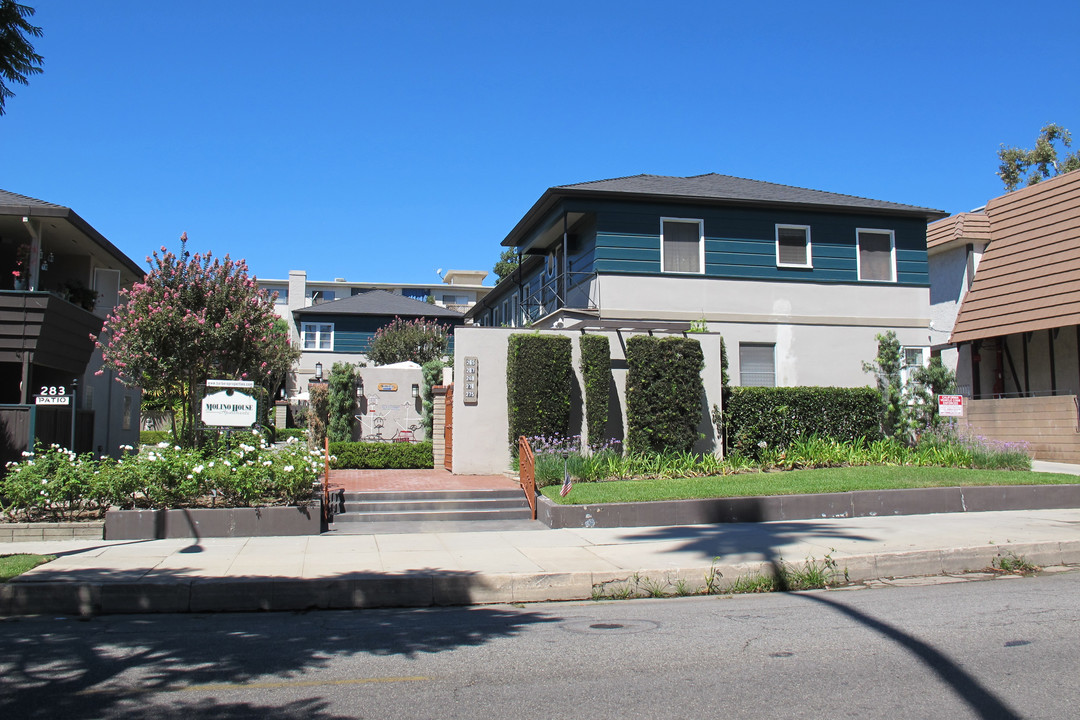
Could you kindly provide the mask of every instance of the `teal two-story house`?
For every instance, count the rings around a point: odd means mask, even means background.
[[[876,334],[895,330],[910,364],[928,360],[930,320],[926,225],[947,214],[926,208],[714,174],[686,177],[643,175],[548,188],[501,243],[518,251],[520,266],[466,314],[479,325],[574,329],[703,330],[724,334],[733,385],[865,385],[869,379],[861,365],[876,355]]]

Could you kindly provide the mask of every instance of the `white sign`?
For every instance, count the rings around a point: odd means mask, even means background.
[[[68,405],[70,401],[70,397],[65,395],[61,396],[35,396],[35,405]]]
[[[478,358],[473,356],[469,356],[464,358],[464,368],[463,393],[464,403],[468,405],[474,405],[478,403]]]
[[[206,387],[235,388],[254,388],[254,381],[248,380],[232,380],[208,379],[206,382]]]
[[[964,415],[963,395],[938,395],[938,412],[940,416],[963,417]]]
[[[231,395],[225,390],[204,397],[202,401],[201,414],[203,424],[210,426],[239,427],[248,427],[254,425],[257,420],[257,403],[255,399],[242,393],[234,392]]]

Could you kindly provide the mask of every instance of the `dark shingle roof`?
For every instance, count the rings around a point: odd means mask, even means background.
[[[97,244],[116,260],[123,264],[136,279],[144,276],[146,271],[120,250],[97,230],[70,208],[62,205],[48,202],[0,189],[0,216],[23,216],[57,218],[66,221],[79,232]]]
[[[294,310],[293,315],[365,315],[419,317],[431,317],[453,319],[461,319],[465,317],[462,313],[400,295],[376,289],[365,291],[349,297]]]
[[[69,209],[60,205],[21,195],[0,189],[0,208],[7,210],[21,210],[25,208],[50,209],[65,211]]]
[[[761,181],[711,173],[687,177],[662,176],[646,174],[560,186],[555,189],[691,198],[805,205],[815,205],[856,209],[887,210],[933,214],[944,214],[933,209]]]
[[[501,244],[512,248],[523,242],[534,222],[541,221],[561,199],[591,197],[625,200],[678,201],[696,201],[706,204],[796,208],[909,216],[914,216],[929,221],[945,217],[947,213],[934,209],[772,183],[713,173],[687,177],[650,175],[646,174],[566,185],[549,188],[521,219]]]

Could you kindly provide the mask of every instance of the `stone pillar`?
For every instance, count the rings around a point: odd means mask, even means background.
[[[278,401],[275,403],[274,416],[274,426],[278,429],[284,429],[287,425],[287,416],[289,403],[286,401]]]
[[[432,437],[434,468],[443,468],[445,463],[445,424],[446,420],[445,399],[447,391],[447,386],[433,386],[433,418]]]

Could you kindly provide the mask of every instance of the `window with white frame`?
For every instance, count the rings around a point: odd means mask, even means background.
[[[785,225],[777,224],[775,228],[776,242],[776,262],[778,267],[791,267],[808,268],[812,267],[812,255],[811,248],[810,227],[803,225]]]
[[[903,351],[904,353],[904,367],[923,367],[924,349],[920,347],[905,347]]]
[[[703,226],[703,221],[699,219],[661,218],[661,272],[692,273],[703,274],[705,261]]]
[[[872,281],[895,282],[896,278],[895,265],[895,243],[894,232],[890,230],[864,229],[859,228],[857,232],[857,251],[858,273],[859,280]]]
[[[775,387],[776,383],[775,372],[775,345],[770,343],[739,343],[739,359],[740,385],[746,387]]]
[[[336,292],[332,290],[311,290],[311,304],[314,305],[334,301],[336,296]]]
[[[302,338],[304,350],[333,350],[333,343],[334,325],[331,323],[302,323]]]

